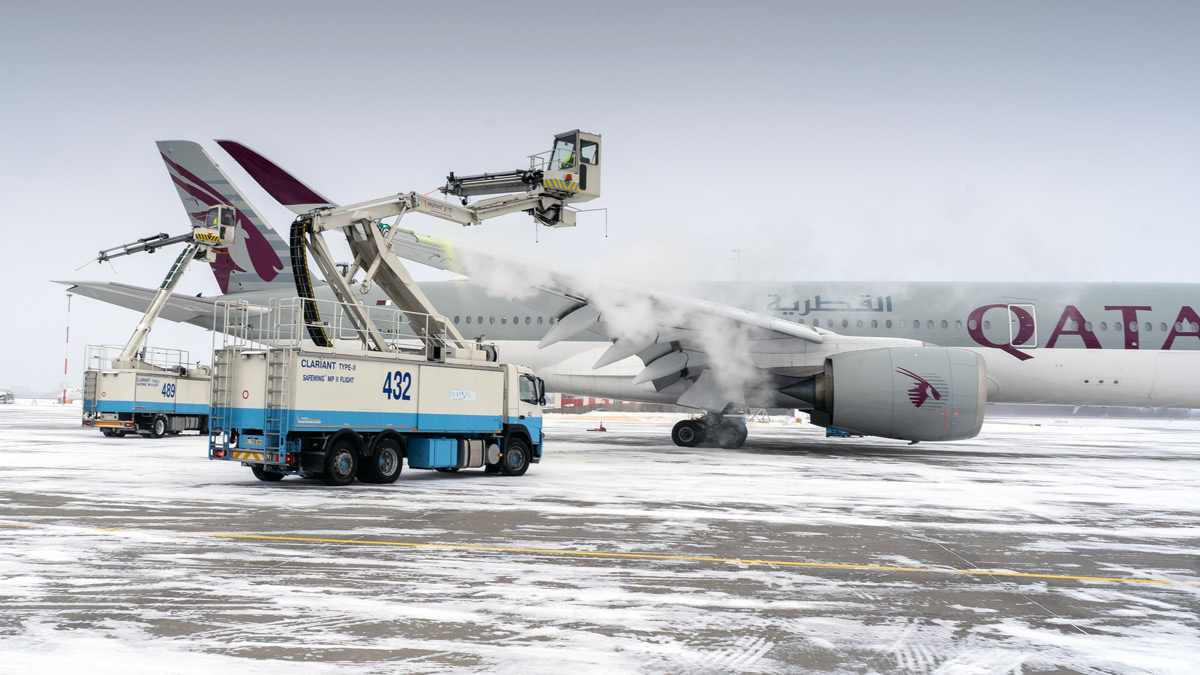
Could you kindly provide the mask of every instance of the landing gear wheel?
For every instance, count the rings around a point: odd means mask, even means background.
[[[500,465],[500,470],[504,475],[513,476],[520,476],[527,472],[530,462],[531,453],[528,444],[521,438],[513,436],[506,439],[505,447]]]
[[[345,486],[352,482],[357,472],[359,461],[356,445],[347,438],[343,437],[331,443],[325,454],[323,469],[321,477],[326,484],[332,486]]]
[[[693,420],[682,420],[674,426],[671,434],[672,440],[677,446],[686,447],[696,447],[703,441],[703,429],[700,423]]]
[[[389,484],[394,483],[402,472],[403,464],[403,450],[399,441],[394,438],[388,438],[380,441],[376,444],[374,456],[366,459],[360,464],[358,471],[358,478],[362,483]]]
[[[266,482],[278,482],[284,478],[284,474],[266,470],[262,465],[252,465],[251,468],[253,474],[258,480]]]
[[[151,425],[150,434],[151,438],[161,438],[167,434],[167,421],[165,417],[161,416],[156,416],[153,420]]]
[[[746,432],[744,428],[735,423],[724,422],[720,424],[715,431],[715,436],[717,444],[722,448],[731,449],[740,447],[744,441]]]

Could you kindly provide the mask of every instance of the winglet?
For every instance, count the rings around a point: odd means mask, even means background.
[[[230,140],[216,140],[217,144],[229,153],[238,164],[265,190],[281,204],[295,213],[301,214],[321,206],[337,206],[334,202],[326,198],[261,154],[238,142]]]

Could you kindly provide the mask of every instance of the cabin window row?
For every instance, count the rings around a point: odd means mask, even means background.
[[[548,323],[552,325],[556,323],[556,319],[552,317],[547,322],[545,317],[541,316],[534,317],[526,316],[512,316],[511,321],[512,325],[519,325],[522,321],[522,317],[525,325],[541,325]],[[462,323],[469,324],[475,323],[481,325],[485,323],[485,316],[467,316],[457,315],[452,318],[455,325]],[[501,325],[507,325],[510,317],[506,316],[497,317],[493,315],[486,318],[486,323],[490,325],[496,324],[498,318]]]
[[[1200,324],[1192,322],[1175,322],[1174,329],[1180,332],[1200,332]],[[1153,332],[1156,328],[1152,322],[1146,322],[1139,327],[1138,322],[1130,322],[1127,329],[1131,332]],[[1098,323],[1098,330],[1103,331],[1113,330],[1119,332],[1125,330],[1123,322],[1112,322],[1111,326],[1107,321]],[[945,320],[938,322],[927,320],[923,327],[932,330],[939,326],[942,330],[949,329],[949,321]],[[1064,330],[1071,332],[1079,332],[1078,322],[1068,321],[1064,326]],[[901,319],[895,322],[901,330],[909,327],[909,321]],[[1159,322],[1157,330],[1166,332],[1170,329],[1166,322]],[[838,327],[836,320],[828,319],[824,324],[831,329]],[[913,320],[910,325],[914,329],[921,329],[923,320]],[[976,330],[979,324],[974,320],[970,320],[967,327],[971,330]],[[877,329],[882,323],[878,320],[870,320],[870,328]],[[840,328],[850,328],[850,320],[844,319],[840,321]],[[882,322],[883,328],[893,328],[894,323],[891,319]],[[1085,329],[1090,332],[1096,330],[1091,321],[1084,323]],[[955,330],[962,330],[963,322],[957,319],[954,323]],[[866,328],[864,320],[856,320],[855,328]],[[813,319],[811,325],[815,327],[822,327],[821,319]],[[991,321],[983,320],[983,327],[986,331],[991,328]],[[797,319],[798,323],[806,325],[805,319]]]

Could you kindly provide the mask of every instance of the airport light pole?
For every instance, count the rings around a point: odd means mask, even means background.
[[[71,300],[72,294],[67,292],[67,310],[65,350],[64,357],[64,374],[62,398],[61,404],[66,405],[67,401],[68,370],[69,354],[69,328]]]

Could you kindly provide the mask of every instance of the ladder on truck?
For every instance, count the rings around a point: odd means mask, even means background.
[[[95,413],[98,408],[97,394],[99,373],[95,370],[90,369],[84,372],[83,403],[83,409],[84,413]]]
[[[240,348],[213,351],[212,371],[210,383],[211,393],[208,431],[209,435],[209,447],[212,448],[217,439],[227,438],[226,432],[231,428],[231,413],[233,401],[232,383],[231,378],[233,367],[240,355]],[[229,451],[227,441],[222,441],[222,450]]]
[[[286,449],[283,436],[285,423],[289,402],[288,392],[291,384],[289,375],[293,352],[290,348],[270,349],[267,354],[268,362],[266,372],[266,408],[263,450],[265,463],[286,465]]]

